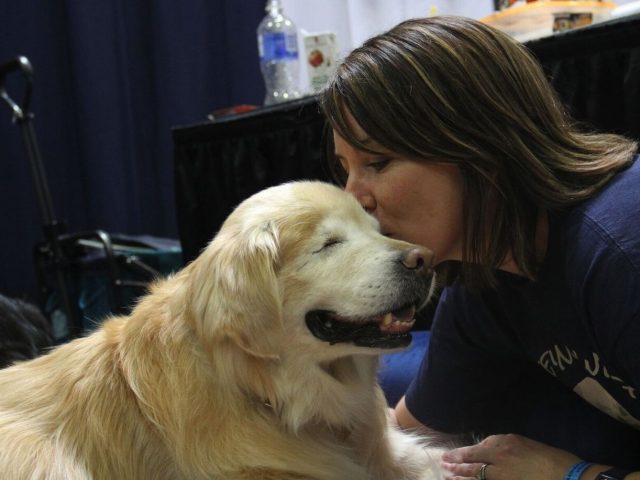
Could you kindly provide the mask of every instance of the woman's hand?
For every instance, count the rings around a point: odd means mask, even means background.
[[[443,455],[443,466],[446,480],[480,479],[479,473],[483,464],[487,464],[484,479],[489,480],[562,480],[571,466],[580,461],[578,457],[570,453],[515,434],[497,435],[488,437],[476,445],[451,450]]]

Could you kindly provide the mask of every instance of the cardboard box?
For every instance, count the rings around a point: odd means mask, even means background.
[[[304,49],[304,58],[307,68],[311,93],[317,93],[322,89],[336,69],[337,56],[338,52],[337,41],[335,33],[331,32],[305,34],[303,37]]]

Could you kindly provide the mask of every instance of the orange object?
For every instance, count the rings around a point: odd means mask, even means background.
[[[233,106],[215,110],[206,116],[208,119],[213,121],[221,117],[248,112],[257,109],[258,107],[254,105],[244,104]]]

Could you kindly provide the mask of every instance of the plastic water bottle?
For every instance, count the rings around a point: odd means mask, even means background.
[[[267,14],[258,26],[257,35],[261,69],[266,88],[265,105],[270,105],[300,97],[299,86],[299,59],[296,27],[290,19],[283,15],[281,0],[268,0],[265,9]]]

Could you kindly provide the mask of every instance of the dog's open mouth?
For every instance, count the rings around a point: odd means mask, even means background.
[[[405,347],[409,345],[411,341],[410,331],[415,321],[415,315],[416,309],[415,305],[408,305],[383,314],[376,315],[363,321],[345,318],[327,311],[319,310],[310,312],[306,316],[306,325],[314,336],[333,345],[337,343],[352,343],[357,346],[375,348],[383,348],[387,349]]]

